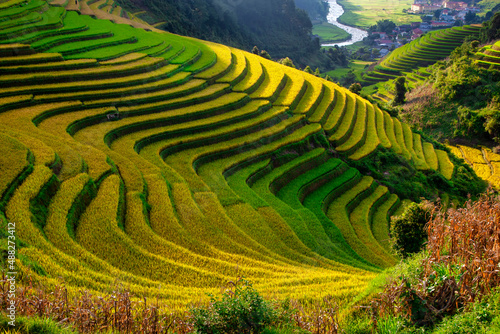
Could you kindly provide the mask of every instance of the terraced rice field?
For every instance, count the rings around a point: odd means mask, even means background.
[[[500,188],[500,155],[495,153],[490,149],[486,147],[473,148],[462,145],[455,146],[449,146],[452,153],[459,158],[465,160],[473,169],[479,177],[488,182],[495,188]]]
[[[441,59],[443,59],[450,55],[455,48],[461,45],[467,36],[479,37],[480,27],[477,25],[467,26],[457,27],[429,32],[417,39],[396,49],[392,52],[372,71],[367,73],[363,76],[363,80],[372,84],[389,80],[392,80],[406,72],[412,72],[415,68],[426,67]]]
[[[54,1],[58,6],[32,0],[23,9],[13,6],[1,9],[0,46],[0,168],[0,220],[16,222],[16,236],[27,245],[19,249],[19,269],[50,288],[63,280],[71,292],[83,289],[98,293],[123,285],[137,296],[157,297],[172,308],[183,309],[192,301],[205,298],[205,292],[217,292],[220,285],[240,274],[251,280],[259,291],[279,298],[290,297],[310,302],[332,294],[347,302],[360,292],[380,270],[396,263],[387,246],[389,216],[398,208],[400,200],[387,189],[344,162],[368,157],[379,147],[391,149],[409,159],[422,170],[435,169],[451,180],[454,168],[446,152],[438,150],[404,125],[362,98],[334,84],[238,49],[155,31],[147,31],[82,15],[112,6],[108,1],[91,4]]]
[[[476,60],[480,66],[489,68],[500,69],[500,41],[498,41],[492,45],[485,46],[484,50],[476,53]]]

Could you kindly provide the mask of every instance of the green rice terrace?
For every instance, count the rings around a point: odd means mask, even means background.
[[[477,52],[476,56],[478,64],[484,67],[496,69],[500,69],[500,41],[498,41],[492,45],[487,45],[489,46],[484,47],[484,50]]]
[[[0,216],[2,224],[15,223],[20,273],[50,289],[63,282],[71,294],[84,289],[98,294],[122,285],[137,296],[156,297],[173,309],[184,310],[191,302],[206,298],[205,292],[217,292],[222,284],[240,274],[253,282],[256,289],[268,296],[293,298],[311,303],[331,294],[347,305],[380,271],[397,263],[389,248],[388,217],[400,211],[403,196],[384,180],[392,175],[387,162],[392,159],[405,166],[398,177],[409,180],[429,193],[450,200],[466,195],[467,186],[479,178],[450,153],[449,149],[425,138],[366,100],[333,83],[237,49],[158,31],[139,22],[137,26],[109,1],[84,1],[0,0],[0,26]],[[379,174],[367,173],[362,165],[381,160]],[[404,53],[385,67],[400,71]],[[420,43],[438,43],[444,37],[436,33]],[[462,31],[453,29],[459,43]],[[422,59],[435,56],[430,52],[421,54]]]
[[[437,61],[448,57],[454,49],[461,45],[468,36],[479,37],[481,25],[473,25],[471,26],[456,27],[440,30],[430,32],[415,40],[398,48],[392,52],[379,63],[372,71],[368,72],[363,76],[363,80],[372,84],[389,80],[392,80],[417,68],[426,67],[433,64]]]

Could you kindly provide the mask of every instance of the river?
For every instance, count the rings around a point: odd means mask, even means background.
[[[329,0],[329,13],[327,17],[328,22],[334,25],[339,27],[349,33],[352,37],[348,40],[344,42],[336,43],[330,43],[322,44],[322,46],[335,46],[333,45],[343,46],[350,45],[356,42],[360,41],[364,38],[368,36],[368,34],[366,31],[339,23],[337,20],[344,12],[344,9],[338,4],[336,0]]]

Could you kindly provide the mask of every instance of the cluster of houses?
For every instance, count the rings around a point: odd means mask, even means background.
[[[416,0],[411,9],[414,13],[429,14],[434,15],[436,10],[441,10],[440,15],[438,20],[432,20],[429,22],[413,22],[410,24],[397,26],[390,35],[384,32],[372,32],[371,35],[377,35],[380,37],[373,41],[377,44],[373,47],[378,49],[382,58],[392,50],[404,44],[421,36],[431,30],[452,27],[458,19],[464,21],[465,16],[469,11],[477,13],[481,10],[476,7],[470,7],[464,2],[457,2],[445,0],[434,1],[429,5],[426,0]]]
[[[437,10],[442,10],[439,19],[431,22],[431,28],[441,28],[453,26],[454,23],[458,20],[463,21],[468,12],[479,13],[481,8],[477,7],[469,7],[468,4],[462,1],[434,0],[429,4],[426,0],[415,0],[414,5],[412,3],[410,12],[417,14],[433,14]]]

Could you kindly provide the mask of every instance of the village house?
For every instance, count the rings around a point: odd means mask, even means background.
[[[426,13],[433,12],[439,9],[441,9],[441,5],[431,4],[432,5],[426,4],[412,4],[411,6],[411,10],[415,13]]]
[[[463,2],[460,2],[446,1],[443,5],[445,8],[458,10],[462,10],[467,8],[468,7],[467,3]]]
[[[425,33],[419,28],[412,30],[412,40],[416,39],[422,36]]]
[[[387,39],[387,34],[384,32],[375,32],[371,33],[374,35],[378,34],[380,37],[380,39]]]
[[[432,21],[431,23],[431,27],[434,29],[444,28],[451,27],[452,27],[454,22],[448,22],[436,21]]]

